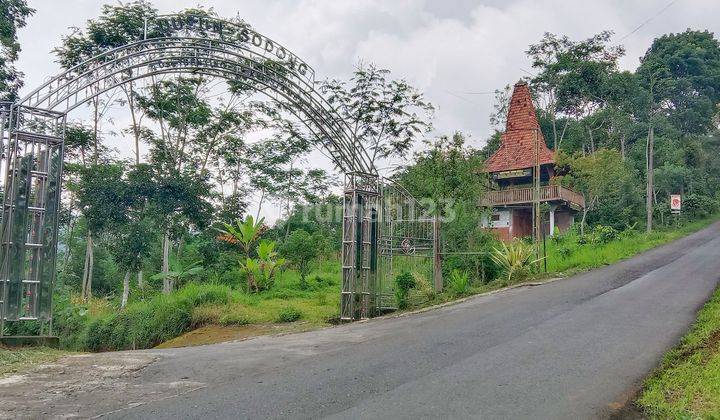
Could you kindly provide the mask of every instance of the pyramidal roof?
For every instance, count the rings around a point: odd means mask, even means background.
[[[524,82],[519,82],[515,84],[509,106],[506,124],[506,131],[502,134],[500,147],[485,163],[485,172],[498,172],[530,168],[535,166],[535,137],[537,133],[539,143],[539,156],[540,164],[549,164],[554,163],[554,154],[546,145],[542,132],[539,128],[539,125],[528,85]]]

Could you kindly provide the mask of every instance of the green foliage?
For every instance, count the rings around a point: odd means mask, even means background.
[[[276,257],[279,256],[275,250],[276,242],[265,240],[261,240],[257,248],[258,257],[255,259],[247,257],[245,262],[240,264],[242,270],[247,274],[248,290],[257,292],[271,289],[274,283],[276,271],[286,263],[285,259]]]
[[[468,273],[461,271],[457,269],[453,269],[451,272],[450,277],[447,284],[451,292],[456,296],[463,296],[467,294],[469,290],[470,286],[470,282]]]
[[[153,280],[157,280],[172,279],[176,285],[180,285],[181,283],[198,275],[204,271],[204,267],[201,265],[202,261],[195,261],[185,266],[183,262],[174,257],[170,257],[170,271],[156,274],[150,277]]]
[[[283,245],[283,253],[292,266],[296,268],[300,275],[300,285],[301,289],[308,289],[308,284],[306,278],[310,271],[310,265],[311,261],[319,256],[323,242],[322,236],[316,235],[311,235],[303,229],[298,229],[290,234],[290,235]]]
[[[411,273],[406,271],[398,275],[395,279],[395,292],[396,302],[399,309],[406,309],[408,306],[408,292],[412,289],[417,285],[415,277]]]
[[[719,203],[716,199],[697,194],[689,194],[684,198],[683,205],[683,211],[689,216],[695,218],[705,218],[718,211]]]
[[[337,109],[341,117],[353,130],[353,134],[363,145],[370,155],[370,161],[375,162],[378,158],[402,157],[411,149],[415,141],[432,128],[430,120],[434,108],[425,98],[423,94],[403,80],[389,80],[390,71],[371,65],[358,64],[355,69],[349,83],[335,79],[324,82],[321,89],[327,96],[329,103]]]
[[[23,74],[14,68],[13,63],[17,58],[21,49],[17,35],[18,30],[26,25],[26,18],[34,14],[35,10],[28,6],[26,0],[0,0],[0,46],[2,46],[0,53],[0,100],[5,101],[14,101],[17,97],[18,90],[23,86],[22,79]]]
[[[256,221],[250,214],[244,220],[238,219],[235,221],[235,225],[228,223],[222,223],[225,229],[217,229],[221,234],[226,235],[225,241],[234,240],[241,245],[241,247],[246,256],[249,256],[253,245],[260,239],[264,229],[264,217]]]
[[[491,255],[492,260],[499,266],[506,277],[507,284],[527,278],[532,272],[536,264],[539,260],[534,258],[535,252],[532,246],[521,241],[516,240],[508,244],[502,242],[500,248],[494,248]]]
[[[189,329],[192,324],[192,309],[198,306],[213,303],[218,304],[227,303],[231,290],[225,286],[201,285],[190,283],[175,293],[168,295],[157,295],[148,301],[131,303],[122,311],[109,313],[89,319],[87,323],[77,322],[61,322],[59,326],[62,339],[76,339],[66,345],[73,348],[97,351],[149,348],[176,336]],[[88,314],[70,314],[70,318],[84,317]]]
[[[297,309],[291,306],[284,308],[279,312],[278,317],[278,322],[286,322],[284,323],[294,322],[302,318],[302,313]]]

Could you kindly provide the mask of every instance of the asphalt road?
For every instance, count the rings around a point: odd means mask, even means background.
[[[720,278],[720,222],[700,232],[618,264],[540,286],[514,289],[423,313],[340,326],[312,332],[190,348],[116,353],[153,356],[152,362],[135,372],[120,389],[97,387],[85,394],[63,397],[78,400],[76,415],[103,414],[111,418],[414,418],[605,418],[631,399],[642,379],[654,368],[666,350],[676,343],[694,320],[697,311],[713,292]],[[45,414],[70,414],[61,412],[62,400],[57,400]],[[153,393],[153,387],[167,390]]]

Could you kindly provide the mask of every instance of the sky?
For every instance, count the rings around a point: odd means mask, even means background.
[[[720,0],[585,0],[294,0],[217,0],[201,2],[194,0],[156,0],[152,2],[161,12],[169,13],[200,4],[213,8],[221,16],[240,17],[261,33],[283,44],[315,69],[317,79],[349,77],[354,65],[361,61],[390,69],[394,77],[405,79],[423,92],[436,108],[433,136],[460,131],[469,136],[471,145],[480,148],[492,131],[489,119],[494,99],[492,92],[533,73],[525,52],[529,44],[537,42],[545,32],[568,35],[571,39],[583,39],[604,30],[615,31],[614,42],[625,46],[627,51],[620,64],[623,69],[634,69],[654,38],[667,33],[680,32],[688,28],[720,33]],[[83,27],[87,19],[98,16],[105,1],[79,0],[28,0],[37,11],[19,35],[22,47],[17,66],[25,75],[25,92],[30,91],[60,70],[51,51],[70,27]],[[267,214],[272,219],[278,215]]]

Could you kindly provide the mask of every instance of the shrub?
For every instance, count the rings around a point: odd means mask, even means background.
[[[315,276],[314,276],[313,280],[317,285],[322,286],[334,286],[338,284],[338,281],[332,277],[324,277],[317,275]]]
[[[248,314],[241,311],[235,311],[221,315],[218,322],[222,325],[244,325],[251,324],[253,321],[252,317]]]
[[[600,225],[596,225],[593,229],[590,238],[590,243],[595,244],[605,244],[612,241],[617,239],[619,236],[619,232],[611,226]]]
[[[122,311],[90,320],[84,330],[79,333],[81,338],[77,343],[77,347],[94,351],[149,348],[182,334],[199,320],[193,314],[195,307],[205,304],[224,304],[229,301],[230,291],[228,286],[206,284],[202,285],[191,283],[171,295],[159,295],[148,301],[132,303]]]
[[[412,274],[415,280],[415,286],[407,292],[407,302],[409,306],[419,306],[434,299],[436,295],[433,287],[427,277],[417,272],[413,272]]]
[[[396,302],[399,309],[403,309],[407,308],[408,304],[407,298],[409,290],[416,286],[416,281],[412,274],[406,271],[398,275],[395,279],[395,284],[396,288],[395,293]]]
[[[521,241],[515,240],[509,245],[502,243],[500,248],[494,248],[491,255],[492,260],[498,265],[506,276],[507,282],[520,280],[528,276],[532,271],[539,259],[533,259],[534,253],[533,247]]]
[[[294,322],[302,318],[302,313],[297,309],[293,307],[289,306],[280,310],[277,318],[278,322],[286,322],[284,323]]]
[[[468,274],[466,272],[454,269],[451,273],[448,283],[448,287],[453,294],[457,296],[461,296],[467,294],[469,290],[470,283]]]
[[[706,217],[716,212],[718,208],[718,202],[713,198],[698,194],[689,194],[684,197],[683,204],[683,212],[692,217]]]

